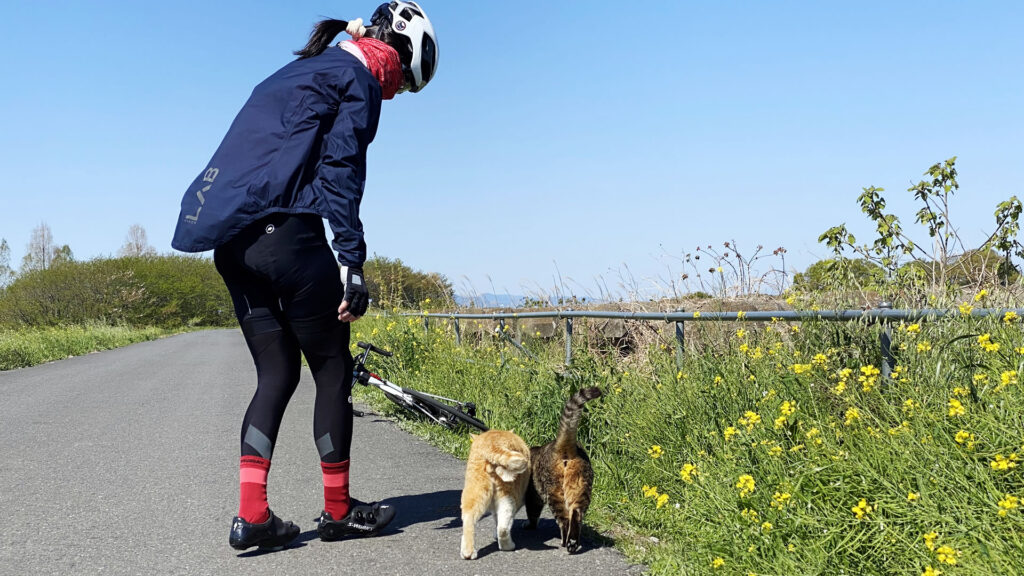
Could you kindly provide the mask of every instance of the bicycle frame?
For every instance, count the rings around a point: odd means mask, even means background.
[[[365,349],[363,353],[354,358],[353,374],[355,381],[361,384],[373,386],[381,390],[387,398],[406,409],[427,417],[435,423],[450,429],[460,420],[482,430],[487,430],[486,424],[475,418],[476,405],[471,402],[463,402],[453,399],[416,390],[405,389],[370,371],[365,366],[365,362],[371,351],[388,357],[393,354],[370,344],[359,342],[358,346]],[[453,405],[443,405],[444,401]],[[457,420],[449,420],[452,416]]]

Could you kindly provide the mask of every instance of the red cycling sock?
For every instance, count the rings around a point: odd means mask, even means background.
[[[337,463],[331,463],[321,462],[323,476],[324,494],[325,503],[324,510],[330,514],[333,519],[339,520],[345,517],[348,513],[350,505],[349,490],[349,469],[350,459]]]
[[[271,461],[255,456],[241,456],[240,461],[240,502],[238,516],[250,523],[263,523],[269,519],[270,513],[267,498],[267,479]]]

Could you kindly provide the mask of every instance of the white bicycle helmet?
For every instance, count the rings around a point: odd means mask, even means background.
[[[432,78],[436,70],[438,58],[438,47],[434,30],[430,21],[417,3],[412,1],[392,1],[377,8],[371,20],[378,38],[394,46],[401,56],[405,85],[400,91],[408,90],[414,93],[420,91]]]

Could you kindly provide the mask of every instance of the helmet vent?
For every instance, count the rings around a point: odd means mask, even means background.
[[[402,18],[408,21],[412,20],[414,16],[423,17],[422,13],[412,8],[406,7],[399,14]]]

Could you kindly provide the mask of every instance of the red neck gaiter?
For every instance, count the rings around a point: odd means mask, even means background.
[[[352,41],[364,55],[369,70],[379,82],[382,88],[382,99],[389,100],[393,98],[403,83],[403,78],[401,62],[397,51],[388,44],[373,38],[362,38]]]

